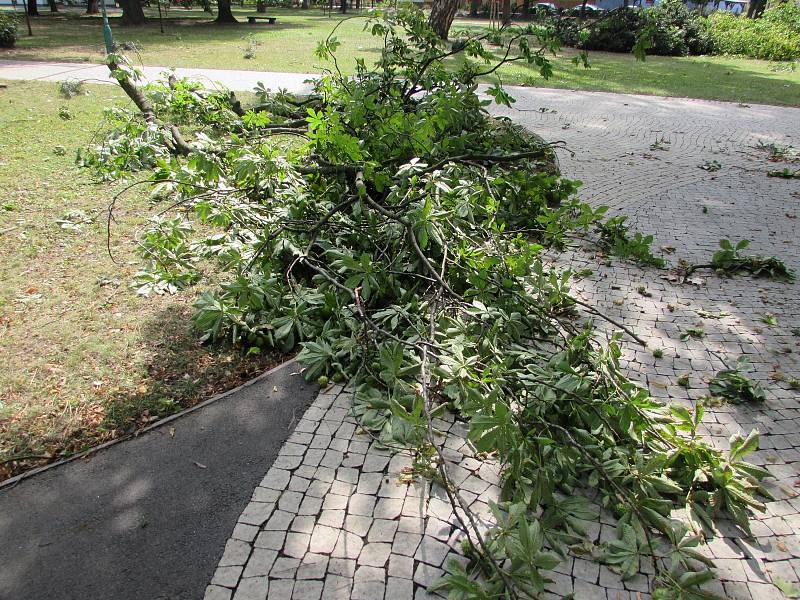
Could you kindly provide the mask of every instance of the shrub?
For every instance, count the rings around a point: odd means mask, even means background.
[[[750,19],[723,12],[717,12],[708,17],[708,30],[718,53],[739,55],[768,60],[790,60],[800,58],[800,8],[788,2],[766,10],[760,19]]]
[[[17,27],[17,22],[16,15],[12,13],[6,13],[0,12],[0,48],[13,48],[18,38]]]
[[[639,37],[645,35],[649,40],[648,54],[671,56],[681,56],[708,53],[712,48],[712,40],[704,24],[704,18],[693,12],[680,0],[667,0],[652,9],[642,10],[626,8],[615,11],[586,31],[575,36],[566,27],[566,35],[559,38],[565,43],[577,37],[578,45],[581,49],[617,52],[630,52],[634,47]]]
[[[618,52],[630,52],[635,45],[639,33],[645,25],[644,12],[636,9],[628,8],[621,8],[599,21],[595,26],[580,34],[579,48],[587,50]]]
[[[646,12],[647,22],[650,28],[652,46],[648,49],[648,53],[666,56],[680,56],[704,54],[711,52],[713,48],[713,43],[705,25],[705,19],[697,13],[692,11],[680,0],[663,0],[665,1]]]

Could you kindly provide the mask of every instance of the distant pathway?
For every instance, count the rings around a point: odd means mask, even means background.
[[[104,64],[11,60],[0,60],[0,79],[54,81],[79,80],[89,83],[114,84],[114,80],[110,77],[108,68]],[[304,81],[315,76],[310,74],[211,69],[177,68],[174,72],[180,77],[189,77],[210,83],[220,83],[232,91],[251,91],[259,83],[272,90],[283,88],[293,93],[303,93],[311,90],[311,86]],[[139,68],[143,71],[146,80],[152,81],[159,78],[163,72],[172,70],[168,67],[147,66]]]
[[[297,426],[240,517],[206,593],[206,600],[351,598],[369,600],[427,599],[427,586],[443,574],[450,559],[464,562],[456,519],[438,484],[401,483],[411,458],[380,449],[347,414],[352,396],[335,386],[321,394]],[[800,182],[766,178],[766,168],[778,168],[752,147],[760,141],[800,145],[800,110],[598,93],[514,89],[518,102],[506,114],[550,140],[563,139],[576,155],[561,155],[564,175],[584,180],[583,197],[595,204],[608,204],[614,213],[630,214],[633,229],[656,235],[655,245],[674,248],[666,259],[707,262],[721,237],[753,240],[752,251],[776,255],[800,271],[800,243],[795,229],[800,206]],[[764,406],[721,406],[707,411],[702,434],[723,449],[731,434],[757,427],[762,433],[761,449],[750,457],[776,476],[769,486],[777,499],[753,526],[755,540],[742,539],[733,527],[723,525],[723,535],[704,548],[716,561],[721,579],[708,587],[725,598],[769,600],[783,598],[773,580],[797,582],[800,569],[800,501],[793,486],[800,476],[800,396],[787,385],[788,378],[800,377],[797,355],[800,339],[789,332],[800,325],[800,303],[795,286],[745,278],[723,280],[704,272],[691,284],[679,286],[665,280],[666,271],[644,270],[615,259],[608,265],[593,253],[577,252],[552,257],[558,263],[592,271],[573,286],[576,293],[627,324],[651,342],[648,350],[625,342],[625,368],[662,400],[689,403],[707,393],[707,380],[722,367],[717,354],[732,362],[740,355],[748,356],[769,396]],[[625,582],[606,567],[576,556],[567,559],[551,573],[545,598],[560,598],[573,593],[576,600],[648,600],[653,579],[647,571]],[[449,418],[434,424],[448,435],[445,445],[451,477],[484,529],[492,525],[488,504],[499,497],[497,465],[477,460],[465,438],[465,427]],[[597,521],[584,524],[593,541],[604,542],[616,536],[610,516],[602,511]],[[703,327],[707,335],[701,340],[680,341],[687,327]],[[779,325],[769,328],[761,318],[768,313],[776,316]],[[717,172],[699,168],[715,160],[722,166]],[[663,348],[664,358],[653,358],[653,348]],[[688,388],[677,384],[682,375],[688,376]]]

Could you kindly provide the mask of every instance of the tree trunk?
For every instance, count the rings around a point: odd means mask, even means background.
[[[266,4],[264,0],[257,0],[256,9],[258,13],[265,13],[266,11]]]
[[[140,0],[118,0],[122,8],[122,16],[121,23],[124,25],[140,25],[145,24],[146,20]]]
[[[218,12],[216,20],[216,23],[220,24],[229,23],[238,23],[232,13],[230,0],[218,0]]]
[[[98,0],[88,0],[86,14],[99,14],[99,5]]]
[[[587,0],[583,0],[580,11],[579,17],[580,21],[585,19],[586,9]]]
[[[522,11],[522,16],[527,20],[530,16],[530,0],[523,0]]]
[[[763,12],[766,6],[766,0],[751,0],[748,7],[747,17],[752,19],[759,18]]]
[[[478,17],[479,10],[481,5],[481,0],[471,0],[470,7],[470,17]]]
[[[308,9],[310,4],[309,1],[310,0],[302,0],[301,4],[301,8],[304,9]]]
[[[51,12],[54,13],[58,12],[58,7],[56,3],[56,0],[48,0],[49,7]]]
[[[428,22],[429,25],[438,36],[444,40],[448,39],[449,30],[458,8],[459,4],[459,0],[434,0]]]
[[[511,0],[503,0],[502,5],[502,21],[503,25],[507,25],[511,23]]]
[[[340,9],[343,14],[347,12],[347,9],[348,5],[347,0],[340,0]]]
[[[38,8],[35,0],[27,0],[27,14],[30,16],[39,16]]]

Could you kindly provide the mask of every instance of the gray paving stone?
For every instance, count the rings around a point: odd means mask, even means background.
[[[249,544],[240,540],[231,539],[226,544],[224,552],[219,562],[219,566],[240,566],[245,564],[249,556],[250,556],[251,548]]]
[[[372,523],[372,519],[369,517],[354,515],[347,515],[344,522],[344,530],[362,537],[366,536]]]
[[[322,581],[304,580],[299,580],[295,582],[292,596],[292,600],[318,600],[321,596],[324,585]]]
[[[293,579],[274,579],[270,581],[270,598],[274,598],[280,600],[286,600],[292,597],[293,590],[295,583]]]
[[[340,534],[340,529],[319,524],[314,527],[310,542],[310,552],[317,553],[328,554],[333,551]]]
[[[348,513],[361,516],[371,517],[376,503],[376,499],[374,496],[361,494],[354,494],[349,498],[348,509]]]
[[[250,502],[242,513],[239,518],[239,522],[255,526],[260,526],[269,519],[273,513],[275,505],[271,502],[267,503],[257,502]]]
[[[408,579],[403,579],[395,577],[389,577],[387,580],[385,594],[387,599],[394,600],[413,600],[414,585],[412,580]]]
[[[445,573],[442,569],[425,563],[419,563],[416,567],[413,581],[422,586],[427,588],[440,579]]]
[[[407,579],[412,579],[414,562],[413,558],[396,554],[390,554],[388,568],[387,572],[389,576]]]
[[[366,544],[363,548],[358,559],[358,565],[365,565],[375,567],[385,567],[392,549],[391,544],[374,542]]]
[[[438,567],[442,565],[445,557],[450,550],[450,547],[438,540],[428,536],[424,536],[416,550],[414,557],[415,559]]]
[[[330,558],[328,565],[328,573],[352,579],[354,577],[356,569],[356,559]]]
[[[231,537],[236,540],[248,542],[253,542],[259,531],[259,527],[242,523],[237,523],[234,529]]]
[[[329,560],[327,556],[319,554],[308,553],[302,560],[296,576],[297,580],[304,579],[323,579],[327,571]]]
[[[353,583],[352,578],[335,575],[328,575],[325,580],[322,596],[322,600],[349,600],[351,596],[351,591]]]
[[[332,553],[332,556],[338,558],[344,558],[357,559],[363,547],[363,542],[361,537],[347,531],[340,531],[339,537]]]
[[[404,500],[399,498],[379,498],[374,510],[373,515],[376,519],[396,519],[401,513]]]
[[[219,566],[216,570],[211,582],[212,585],[215,585],[230,588],[235,588],[241,574],[243,570],[243,566]]]
[[[287,534],[283,550],[283,553],[290,557],[299,558],[303,558],[308,550],[309,543],[311,536],[306,533],[291,532]]]
[[[322,510],[317,521],[318,524],[339,529],[342,528],[345,517],[345,510]]]
[[[232,590],[222,587],[213,585],[210,585],[206,588],[204,596],[204,600],[231,600]]]
[[[411,556],[413,557],[422,539],[421,535],[417,534],[398,532],[395,536],[392,546],[392,553],[407,556]]]
[[[279,510],[275,510],[271,517],[266,523],[263,529],[270,530],[277,530],[284,531],[288,529],[295,516],[293,513]]]
[[[253,577],[251,578],[244,578],[239,582],[232,600],[267,600],[269,591],[269,581],[268,577]]]
[[[300,564],[300,559],[289,557],[278,557],[275,561],[270,572],[270,577],[282,579],[294,579],[298,568]]]
[[[398,521],[389,520],[375,519],[372,524],[367,537],[367,542],[387,542],[391,543],[397,530],[398,525]]]
[[[292,521],[291,530],[295,532],[310,534],[312,533],[315,525],[315,517],[312,515],[299,515]]]
[[[255,577],[261,577],[269,575],[271,569],[278,555],[277,551],[268,549],[257,548],[253,550],[242,575],[244,578]]]

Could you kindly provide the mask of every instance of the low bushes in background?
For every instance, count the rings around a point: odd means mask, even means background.
[[[0,48],[13,48],[18,38],[16,14],[8,13],[0,12]]]
[[[753,58],[772,60],[791,60],[800,58],[800,8],[790,1],[774,7],[767,9],[759,19],[750,19],[719,11],[712,14],[707,21],[707,27],[717,53],[747,56]]]
[[[548,25],[553,34],[565,45],[593,51],[631,52],[641,37],[648,41],[647,54],[666,56],[680,56],[710,54],[730,54],[770,60],[791,60],[800,58],[800,8],[790,1],[766,10],[760,19],[752,19],[717,10],[707,18],[689,9],[682,0],[666,0],[651,9],[620,8],[587,26],[573,18],[554,18]]]

